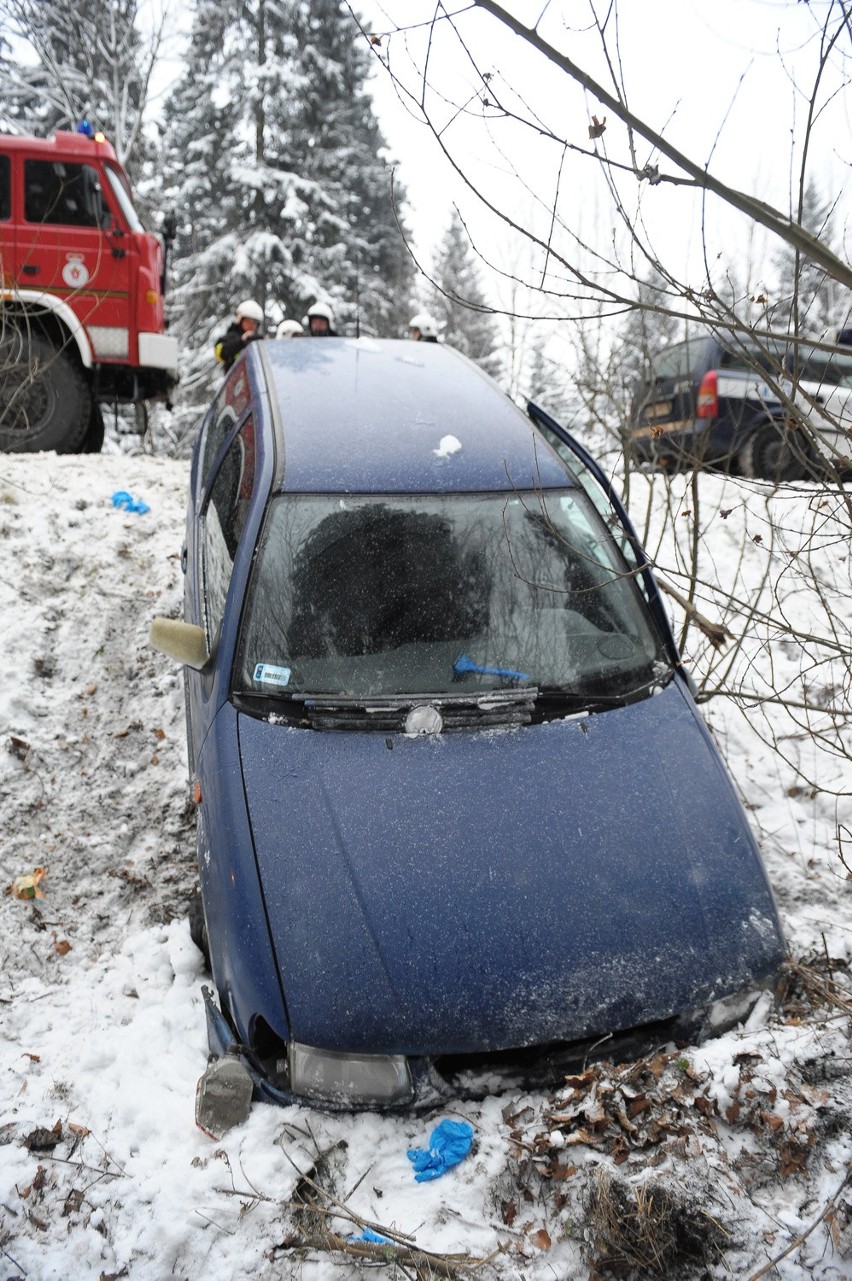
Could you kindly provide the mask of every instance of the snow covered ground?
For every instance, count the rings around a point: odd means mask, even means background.
[[[750,682],[750,703],[714,698],[706,709],[760,835],[794,960],[779,1010],[758,1009],[747,1027],[699,1048],[667,1049],[635,1064],[594,1066],[554,1094],[507,1095],[415,1117],[348,1116],[256,1105],[246,1123],[214,1143],[194,1125],[194,1084],[206,1065],[202,959],[190,940],[185,911],[194,883],[193,818],[186,780],[181,673],[146,643],[151,616],[179,614],[186,462],[105,453],[94,458],[0,457],[0,640],[0,1046],[0,1255],[3,1278],[229,1281],[234,1278],[338,1278],[363,1270],[387,1277],[583,1278],[598,1276],[845,1278],[852,1276],[849,995],[849,876],[841,858],[852,842],[849,722],[820,708],[849,706],[849,524],[843,510],[804,486],[780,492],[702,476],[700,512],[688,480],[631,482],[631,508],[664,572],[684,591],[683,546],[699,552],[702,608],[730,626],[732,671],[692,632],[686,643],[708,684]],[[461,1165],[432,1183],[416,1184],[407,1156],[444,1116],[467,1119],[475,1127],[475,1149]],[[43,867],[43,899],[20,900],[10,887]],[[800,633],[786,638],[753,606],[771,601]],[[151,506],[143,515],[112,507],[116,490],[127,490]],[[768,672],[799,708],[763,702]],[[350,1243],[366,1224],[394,1239],[395,1246]],[[836,658],[816,650],[826,627],[835,629]],[[741,603],[732,611],[712,585],[725,581]]]

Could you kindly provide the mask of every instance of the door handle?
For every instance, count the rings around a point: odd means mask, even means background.
[[[24,264],[21,270],[23,275],[33,276],[39,273],[40,267],[35,264]]]

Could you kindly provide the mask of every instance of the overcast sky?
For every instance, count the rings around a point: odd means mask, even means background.
[[[550,0],[541,23],[541,33],[612,91],[616,77],[632,110],[698,163],[707,165],[720,178],[788,211],[797,186],[809,104],[815,85],[819,107],[810,140],[809,170],[826,196],[841,198],[837,229],[843,231],[843,194],[850,158],[849,108],[841,74],[852,50],[852,38],[846,30],[832,51],[832,67],[820,76],[820,25],[838,11],[837,5],[770,0],[645,0],[611,10],[604,39],[595,27],[595,8],[587,3]],[[591,115],[607,116],[595,99],[506,31],[489,15],[457,2],[459,40],[445,20],[431,33],[428,108],[461,169],[495,202],[525,221],[545,217],[560,179],[558,209],[565,223],[585,242],[605,243],[613,234],[612,202],[597,161],[570,155],[499,118],[482,105],[481,71],[492,73],[495,96],[539,117],[543,125],[569,142],[587,148]],[[445,225],[454,200],[490,248],[510,253],[511,235],[487,218],[424,124],[412,99],[403,106],[388,73],[379,67],[375,92],[385,130],[408,191],[412,227],[424,252]],[[745,253],[746,227],[711,201],[705,208],[690,193],[664,185],[651,189],[643,183],[641,212],[652,244],[684,271],[702,263],[705,238],[712,255]],[[435,5],[429,0],[365,0],[359,6],[377,33],[393,32],[405,22],[409,33],[384,36],[377,50],[412,94],[417,94]],[[602,144],[611,158],[628,159],[625,128],[610,115]],[[543,4],[517,0],[513,11],[528,25],[540,15]],[[639,184],[623,176],[618,183],[625,200],[635,200]],[[640,166],[655,158],[648,144],[640,143],[636,154]],[[603,2],[597,7],[601,22],[608,12]]]

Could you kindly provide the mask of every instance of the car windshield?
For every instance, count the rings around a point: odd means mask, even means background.
[[[587,497],[574,489],[563,491],[398,496],[282,495],[273,500],[267,515],[248,592],[234,680],[235,692],[286,698],[323,695],[378,699],[425,692],[455,696],[498,689],[525,689],[617,697],[653,680],[664,657],[658,637],[628,568]]]

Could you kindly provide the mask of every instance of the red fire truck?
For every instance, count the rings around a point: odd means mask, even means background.
[[[128,403],[167,398],[177,376],[177,341],[164,331],[165,247],[159,237],[145,231],[134,208],[129,181],[105,137],[83,126],[80,132],[58,132],[50,139],[1,136],[0,146],[0,451],[98,451],[103,441],[102,403]]]

